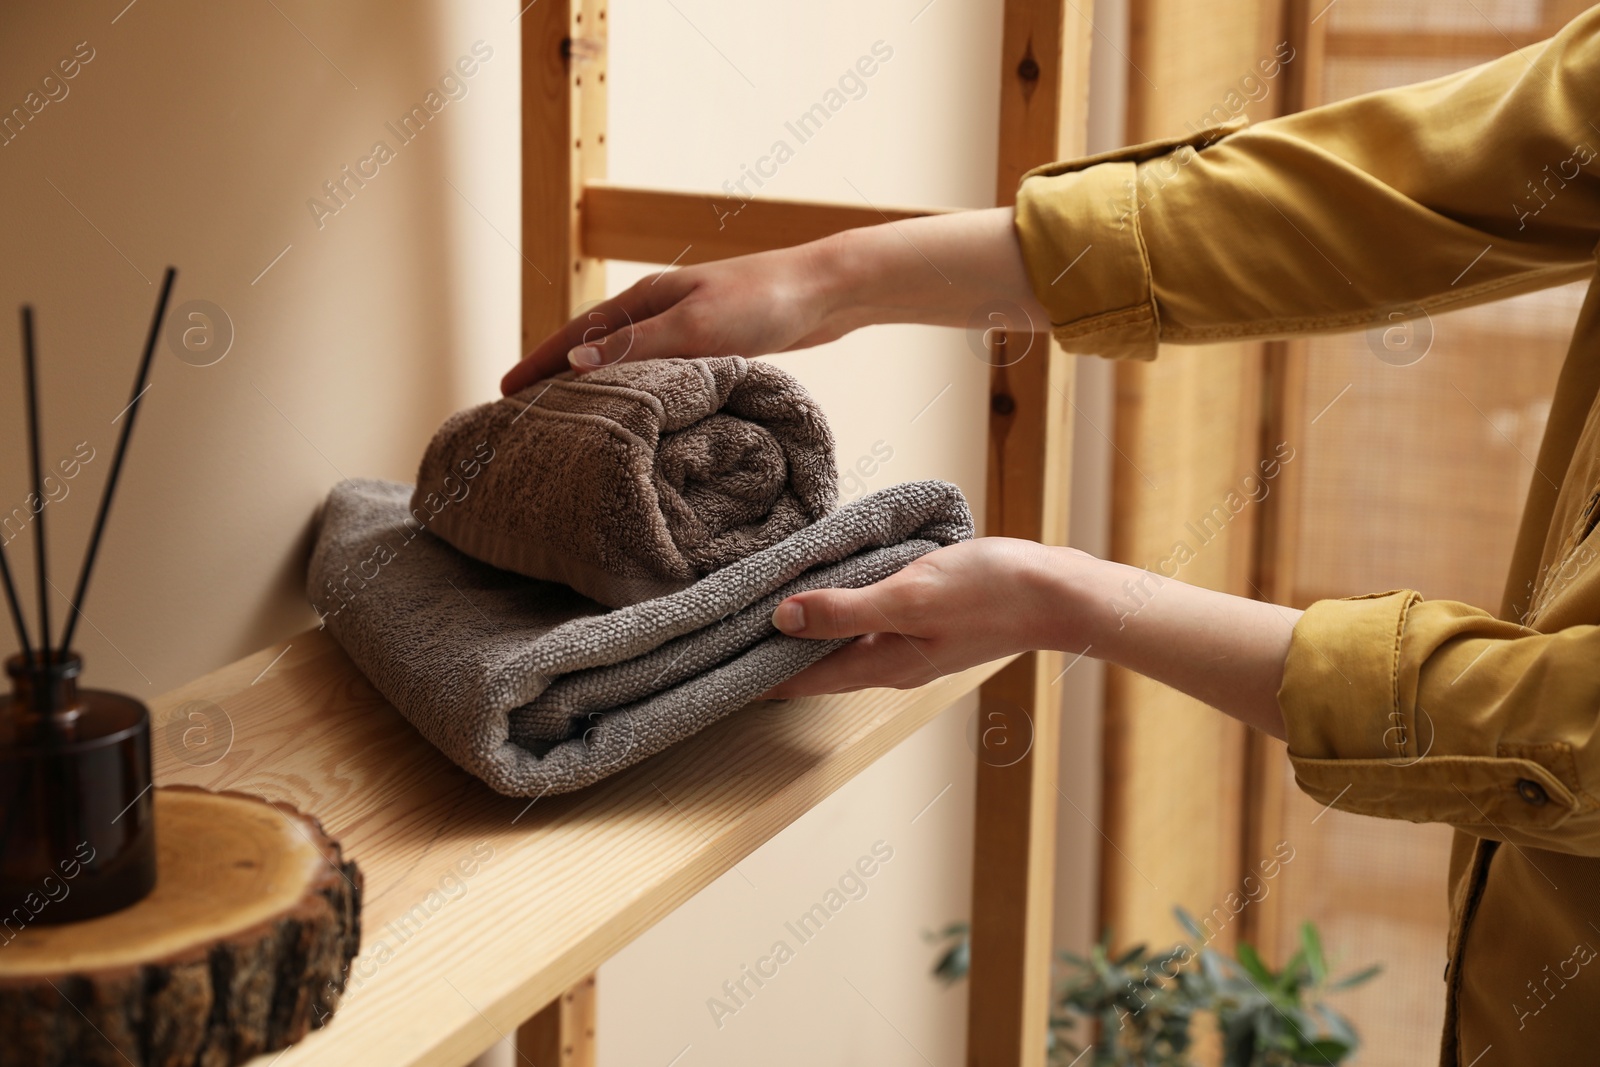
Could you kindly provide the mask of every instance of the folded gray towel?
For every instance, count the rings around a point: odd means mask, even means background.
[[[308,575],[308,594],[334,636],[381,693],[450,758],[503,794],[537,796],[574,790],[631,765],[720,719],[846,642],[790,638],[771,627],[770,614],[782,597],[814,587],[859,587],[883,579],[930,550],[972,537],[972,519],[959,489],[945,482],[904,483],[867,496],[675,593],[612,611],[564,586],[516,575],[470,558],[420,528],[408,508],[411,486],[360,479],[335,486],[324,508]]]
[[[421,464],[411,512],[430,531],[475,558],[527,576],[561,582],[606,605],[620,607],[682,589],[708,573],[774,544],[832,510],[838,494],[832,435],[818,406],[796,379],[771,364],[731,357],[624,362],[577,378],[568,373],[509,397],[457,413],[438,430]]]

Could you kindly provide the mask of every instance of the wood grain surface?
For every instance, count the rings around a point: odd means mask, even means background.
[[[910,691],[874,690],[843,696],[754,705],[665,752],[580,794],[532,800],[499,796],[444,758],[377,694],[326,633],[309,631],[213,673],[154,702],[156,781],[246,791],[291,804],[319,819],[366,875],[362,952],[352,967],[343,1004],[330,1026],[281,1056],[277,1066],[364,1063],[460,1067],[590,974],[600,963],[1003,666],[1000,660]]]
[[[587,256],[630,261],[686,265],[798,245],[849,229],[941,213],[946,209],[788,200],[766,197],[749,201],[719,193],[689,193],[633,188],[592,182],[583,189],[582,251]]]
[[[10,934],[0,954],[0,1063],[52,1067],[230,1065],[289,1046],[331,1019],[360,940],[361,874],[316,821],[292,807],[237,793],[216,793],[178,784],[154,790],[158,878],[153,892],[132,906],[88,920],[58,925],[34,924]]]
[[[605,177],[607,160],[606,131],[608,40],[606,0],[548,0],[526,5],[518,17],[522,40],[522,99],[521,122],[522,197],[521,355],[567,321],[580,306],[605,296],[604,262],[583,253],[579,239],[584,184]]]

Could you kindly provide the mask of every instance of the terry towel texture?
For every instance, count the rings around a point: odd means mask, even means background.
[[[451,759],[502,793],[532,797],[575,790],[631,765],[715,722],[846,642],[794,639],[773,629],[769,615],[782,597],[813,587],[860,587],[885,578],[928,551],[973,536],[971,515],[958,488],[942,481],[904,483],[864,497],[670,595],[611,611],[563,586],[510,573],[470,558],[419,527],[410,510],[411,486],[359,479],[335,486],[324,509],[308,575],[308,592],[331,632],[380,692]]]
[[[412,508],[434,533],[467,554],[519,574],[563,583],[608,606],[620,607],[683,589],[699,578],[780,541],[831,511],[838,493],[833,440],[822,412],[796,379],[771,364],[730,357],[621,363],[577,378],[569,372],[509,397],[460,412],[440,427],[422,461]]]

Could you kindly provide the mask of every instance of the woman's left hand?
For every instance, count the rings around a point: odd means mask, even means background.
[[[981,663],[1024,651],[1046,649],[1093,656],[1126,667],[1175,688],[1281,740],[1286,732],[1277,696],[1298,610],[1202,588],[1075,550],[1009,538],[985,537],[937,549],[877,584],[856,590],[822,589],[787,597],[773,612],[777,629],[802,638],[854,640],[764,695],[779,698],[842,692],[872,687],[912,688]]]
[[[779,698],[850,691],[871,687],[910,688],[984,662],[1027,650],[1072,642],[1071,635],[1058,634],[1050,623],[1059,602],[1051,584],[1062,571],[1062,556],[1083,554],[1019,539],[987,537],[951,545],[929,553],[883,581],[861,589],[824,589],[798,594],[781,602],[772,618],[779,630],[794,636],[819,639],[854,637],[853,641],[764,695]]]

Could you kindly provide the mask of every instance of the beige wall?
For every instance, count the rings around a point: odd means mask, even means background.
[[[315,5],[299,0],[237,6],[176,0],[115,1],[0,14],[0,106],[20,105],[56,61],[87,40],[95,56],[0,154],[0,308],[31,299],[41,315],[47,458],[88,439],[98,455],[47,512],[62,587],[80,553],[163,265],[181,267],[175,302],[210,300],[230,316],[237,338],[221,363],[193,367],[162,345],[80,640],[91,683],[150,696],[312,623],[300,582],[312,509],[341,475],[409,478],[428,435],[449,411],[487,396],[516,347],[519,209],[515,134],[519,52],[511,2]],[[602,969],[601,1062],[679,1064],[898,1062],[961,1061],[966,996],[934,985],[921,931],[965,915],[970,889],[972,757],[965,738],[973,707],[955,708],[719,881]],[[764,195],[977,206],[992,204],[1000,2],[756,5],[725,0],[617,1],[612,10],[610,177],[626,183],[715,190],[756,160],[878,40],[894,57],[765,185]],[[820,397],[835,422],[842,468],[886,445],[893,456],[864,480],[866,490],[925,476],[957,481],[982,513],[986,373],[959,332],[899,327],[868,330],[818,351],[780,358]],[[705,1004],[877,840],[896,850],[867,893],[719,1030]],[[13,332],[0,328],[0,500],[21,503],[26,493]],[[385,129],[481,39],[494,54],[413,143],[401,146]],[[306,202],[384,138],[396,157],[320,226]],[[1082,922],[1089,877],[1076,867],[1068,914]],[[612,264],[613,290],[648,272],[643,266]],[[10,554],[25,578],[32,573],[20,540]]]
[[[973,757],[963,737],[975,706],[963,703],[780,835],[601,969],[599,1044],[604,1067],[638,1064],[735,1065],[958,1063],[964,1060],[965,990],[943,990],[926,975],[933,953],[919,935],[968,914],[972,839]],[[614,0],[611,10],[609,173],[614,181],[695,190],[716,190],[785,139],[796,152],[758,194],[856,202],[985,205],[993,203],[999,4],[936,4],[911,23],[921,4],[863,5],[835,0],[758,8],[725,0],[675,0],[678,7],[635,0]],[[869,490],[912,478],[941,477],[957,482],[981,512],[987,373],[958,332],[909,327],[867,329],[823,349],[778,358],[816,393],[834,422],[842,468],[884,442],[894,454],[866,483]],[[819,936],[803,946],[784,926],[822,897],[846,867],[881,839],[895,856]],[[881,39],[894,56],[805,144],[783,127],[836,85],[841,73]],[[796,955],[733,1016],[714,1021],[710,997],[732,1004],[720,988],[782,939]],[[613,290],[654,269],[613,264],[608,281]]]
[[[180,266],[175,304],[203,298],[226,310],[237,334],[230,352],[215,366],[192,367],[161,346],[78,642],[92,683],[150,696],[311,623],[300,581],[311,511],[341,474],[406,478],[440,418],[492,387],[494,368],[516,351],[515,254],[464,205],[449,180],[515,233],[516,151],[503,137],[517,85],[516,47],[501,4],[441,5],[398,19],[390,5],[222,5],[166,1],[123,5],[7,5],[0,28],[0,108],[23,104],[57,62],[86,40],[94,56],[0,153],[0,311],[0,497],[6,511],[26,498],[14,305],[27,298],[38,307],[47,461],[88,440],[98,456],[43,515],[51,528],[57,585],[69,587],[94,508],[164,265]],[[460,101],[452,102],[320,231],[306,203],[345,164],[354,165],[397,117],[480,37],[495,50]],[[31,555],[16,541],[10,555],[31,583]]]

